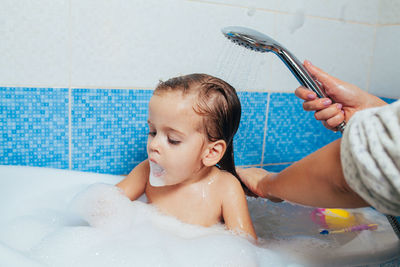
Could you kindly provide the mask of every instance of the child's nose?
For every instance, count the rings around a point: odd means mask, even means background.
[[[158,139],[160,139],[157,135],[153,137],[149,140],[149,150],[153,152],[159,152],[159,147],[160,143],[159,145],[160,140]]]

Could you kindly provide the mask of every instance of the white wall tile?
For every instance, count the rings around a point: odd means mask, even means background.
[[[288,49],[302,62],[307,59],[327,72],[339,78],[356,84],[363,88],[367,88],[368,82],[369,69],[372,63],[372,56],[374,36],[374,26],[345,23],[337,21],[328,20],[306,17],[299,27],[293,30],[293,21],[295,15],[278,14],[277,17],[277,33],[274,38]],[[283,64],[273,64],[271,71],[274,73],[269,88],[274,91],[292,91],[298,86],[296,80],[288,77],[289,73]]]
[[[303,0],[282,0],[278,1],[266,0],[251,0],[247,1],[237,0],[213,0],[209,1],[202,1],[204,2],[212,2],[220,4],[243,6],[246,6],[250,8],[258,8],[273,11],[292,13],[298,13],[311,16],[315,16],[345,21],[349,21],[373,24],[377,23],[379,16],[379,5],[381,0]],[[202,2],[201,0],[197,1]]]
[[[398,64],[398,26],[378,28],[374,65],[371,66],[376,26],[365,22],[377,21],[377,4],[380,8],[379,23],[397,24],[399,1],[381,0],[340,0],[336,1],[298,0],[250,0],[245,2],[237,0],[189,1],[181,0],[149,1],[109,0],[40,0],[36,1],[22,0],[1,0],[0,17],[1,50],[0,67],[0,85],[40,86],[109,87],[154,87],[159,80],[186,73],[203,72],[212,74],[227,80],[239,90],[262,90],[292,92],[299,84],[283,63],[272,53],[255,53],[234,45],[223,37],[219,30],[224,26],[237,25],[250,27],[271,36],[284,45],[301,60],[308,59],[335,76],[358,85],[373,92],[387,96],[396,96],[392,89],[381,89],[382,79],[387,87],[394,88],[398,78],[394,73]]]
[[[20,86],[68,86],[68,80],[68,4],[67,0],[43,0],[39,1],[21,0],[17,1],[11,0],[1,0],[0,9],[0,34],[1,38],[0,45],[0,67],[1,71],[0,80],[0,85]]]
[[[370,92],[376,95],[393,98],[400,98],[400,77],[399,73],[400,65],[400,51],[399,47],[400,41],[400,24],[395,26],[384,26],[378,28],[376,36],[376,42],[373,65],[371,73],[371,79]]]
[[[372,24],[376,24],[379,17],[379,0],[304,0],[280,0],[280,10],[290,12],[301,12],[307,15],[340,20],[349,22],[358,22]]]
[[[380,3],[380,12],[379,23],[384,25],[389,24],[400,24],[400,1],[398,0],[381,0]]]
[[[250,25],[257,28],[263,26],[274,28],[274,15],[264,12],[259,12],[248,14],[246,9],[235,7],[210,5],[202,3],[182,1],[146,1],[136,2],[121,0],[111,2],[106,0],[100,1],[88,0],[84,1],[72,0],[72,86],[79,86],[154,87],[160,79],[166,79],[176,75],[197,72],[204,72],[217,75],[217,70],[226,68],[216,66],[227,62],[220,56],[233,46],[221,33],[220,29],[225,26],[236,25]],[[237,55],[233,52],[230,56],[234,59]]]
[[[279,10],[280,6],[280,1],[272,0],[245,0],[247,1],[239,0],[190,0],[193,1],[207,3],[213,3],[223,5],[234,5],[240,7],[248,7],[249,11],[249,12],[253,12],[253,8],[268,10],[272,11],[276,11]]]

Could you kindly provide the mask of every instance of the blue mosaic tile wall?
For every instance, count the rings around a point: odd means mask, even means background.
[[[147,120],[148,103],[152,94],[152,90],[116,89],[77,89],[55,88],[20,88],[0,87],[0,164],[40,166],[115,174],[127,174],[133,167],[146,158]],[[302,101],[293,94],[285,93],[238,92],[242,105],[242,117],[239,129],[234,141],[235,161],[237,166],[261,166],[270,171],[279,171],[326,144],[340,137],[339,133],[334,133],[324,128],[321,123],[315,120],[312,112],[302,111]],[[384,99],[390,103],[394,100]]]
[[[48,88],[8,88],[0,87],[0,164],[21,165],[42,166],[67,169],[69,165],[68,132],[68,89],[62,88],[58,89]]]
[[[253,92],[238,92],[238,96],[241,102],[242,112],[241,120],[238,131],[234,139],[234,153],[236,165],[248,165],[261,164],[262,154],[263,150],[264,132],[266,121],[267,93]]]
[[[147,115],[148,103],[152,94],[151,90],[79,89],[72,89],[72,150],[72,169],[95,172],[118,174],[126,174],[135,166],[142,161],[147,158],[146,149],[146,143],[148,130],[147,125]]]
[[[297,161],[325,145],[341,137],[340,133],[335,133],[325,128],[320,121],[315,120],[313,112],[305,112],[302,108],[302,100],[298,98],[293,94],[281,93],[273,93],[270,97],[270,102],[268,114],[268,125],[265,146],[265,150],[263,164],[271,163],[292,162]]]

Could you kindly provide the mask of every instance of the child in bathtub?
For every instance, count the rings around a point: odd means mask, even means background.
[[[145,192],[149,203],[153,204],[163,213],[174,216],[184,222],[208,227],[220,222],[224,223],[227,229],[257,238],[249,213],[244,192],[236,174],[233,157],[233,137],[238,128],[241,114],[241,105],[234,88],[222,80],[205,74],[192,74],[175,78],[159,83],[150,100],[148,120],[149,132],[147,144],[148,160],[144,161],[134,168],[127,177],[117,184],[131,200],[136,200]]]

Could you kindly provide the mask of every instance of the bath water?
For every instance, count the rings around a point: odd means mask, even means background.
[[[224,225],[216,225],[208,228],[184,223],[172,217],[161,214],[154,206],[144,203],[145,199],[131,202],[114,185],[125,177],[119,176],[39,168],[0,166],[0,266],[297,266],[333,262],[337,265],[363,264],[375,261],[387,260],[398,252],[397,240],[384,216],[371,209],[364,209],[354,212],[366,220],[379,224],[378,231],[323,236],[319,234],[319,226],[313,223],[309,215],[314,209],[285,203],[276,204],[260,199],[248,198],[249,209],[259,240],[258,244],[225,230]]]
[[[8,224],[2,227],[1,238],[3,245],[11,251],[15,252],[36,264],[42,264],[47,266],[223,266],[285,266],[285,262],[278,254],[264,248],[258,247],[244,237],[238,236],[224,229],[223,225],[217,225],[208,228],[184,223],[174,218],[162,214],[153,206],[138,200],[131,202],[119,189],[112,185],[99,183],[90,186],[77,194],[65,210],[58,210],[36,211],[33,215],[17,217]]]

